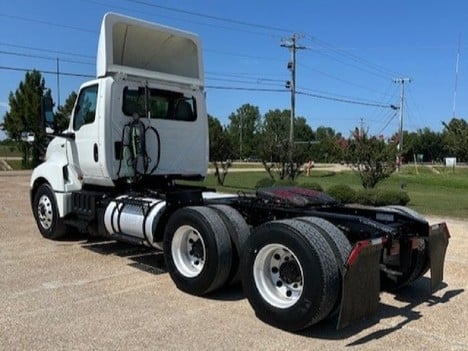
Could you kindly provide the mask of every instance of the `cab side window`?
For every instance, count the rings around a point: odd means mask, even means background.
[[[75,109],[73,125],[73,130],[79,130],[82,125],[93,123],[95,119],[97,100],[98,89],[98,85],[94,85],[84,88],[80,93]]]

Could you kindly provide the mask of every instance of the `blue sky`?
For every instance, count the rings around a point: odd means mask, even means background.
[[[286,67],[291,53],[280,46],[282,38],[288,38],[294,33],[301,34],[299,44],[307,48],[297,52],[297,90],[324,97],[387,105],[399,103],[400,86],[393,82],[393,78],[408,77],[413,81],[406,86],[405,129],[414,130],[425,127],[441,131],[442,122],[452,118],[458,38],[461,33],[461,44],[455,115],[466,118],[468,114],[468,34],[467,25],[468,1],[347,0],[254,1],[177,0],[89,0],[45,1],[16,0],[3,2],[0,11],[0,121],[7,109],[9,93],[17,88],[25,73],[14,69],[35,69],[54,72],[58,56],[62,72],[95,75],[95,59],[99,27],[104,12],[113,11],[194,32],[200,35],[203,44],[208,112],[227,124],[229,115],[246,102],[260,107],[262,115],[270,109],[290,108],[289,92],[270,92],[217,89],[213,86],[260,89],[283,89],[290,75]],[[346,135],[362,122],[372,134],[391,135],[398,129],[398,119],[391,109],[346,103],[298,94],[296,101],[296,115],[305,117],[313,129],[325,124]],[[87,78],[61,75],[60,82],[61,102]],[[51,88],[56,102],[58,95],[56,75],[44,73],[47,86]]]

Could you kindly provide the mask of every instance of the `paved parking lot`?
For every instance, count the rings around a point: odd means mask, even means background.
[[[232,287],[204,298],[194,297],[178,291],[164,268],[162,253],[105,240],[76,236],[63,241],[53,241],[42,239],[34,223],[29,204],[29,172],[1,172],[0,180],[0,350],[84,350],[89,349],[208,350],[335,350],[344,348],[370,350],[468,350],[468,301],[467,294],[468,270],[468,221],[447,219],[452,236],[447,255],[444,287],[433,295],[429,294],[429,278],[423,278],[396,296],[383,292],[378,315],[340,331],[334,329],[334,321],[326,321],[299,334],[287,333],[266,325],[257,319],[239,287]],[[431,222],[441,220],[430,217]]]

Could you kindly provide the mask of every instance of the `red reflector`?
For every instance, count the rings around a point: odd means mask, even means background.
[[[346,264],[349,267],[353,265],[359,256],[360,253],[363,248],[368,246],[371,245],[378,245],[383,244],[388,240],[385,238],[380,238],[376,239],[359,241],[356,243],[351,251],[350,255],[348,257]]]

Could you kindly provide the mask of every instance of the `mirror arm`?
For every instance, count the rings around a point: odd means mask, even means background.
[[[48,133],[47,136],[52,137],[61,137],[72,140],[75,140],[76,135],[74,134],[76,133]]]

